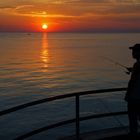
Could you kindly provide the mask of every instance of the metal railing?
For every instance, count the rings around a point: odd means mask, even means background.
[[[112,88],[110,89],[104,89],[98,90],[86,91],[74,93],[64,95],[60,95],[52,97],[46,98],[40,100],[34,101],[27,103],[16,106],[2,111],[0,111],[0,116],[4,116],[5,115],[22,109],[33,106],[45,103],[50,102],[57,100],[60,100],[72,97],[75,97],[75,118],[63,121],[53,124],[43,127],[40,128],[32,131],[20,136],[16,137],[15,140],[19,140],[27,138],[44,131],[64,125],[69,124],[75,122],[75,127],[76,139],[79,140],[80,138],[80,121],[88,120],[89,119],[105,117],[120,115],[123,115],[127,113],[126,111],[114,112],[99,114],[89,115],[91,116],[80,117],[80,106],[79,97],[84,95],[99,94],[113,92],[124,91],[128,88]]]

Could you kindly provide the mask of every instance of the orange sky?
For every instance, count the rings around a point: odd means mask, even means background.
[[[88,31],[97,32],[114,32],[112,31],[119,32],[140,32],[140,0],[19,0],[0,0],[0,31],[16,31],[35,32],[42,31],[41,27],[43,23],[49,24],[47,31],[50,32],[90,32]]]

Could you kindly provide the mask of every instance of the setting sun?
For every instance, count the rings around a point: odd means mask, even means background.
[[[48,27],[48,25],[47,24],[43,24],[42,27],[42,29],[46,30]]]

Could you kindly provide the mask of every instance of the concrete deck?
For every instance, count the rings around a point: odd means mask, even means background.
[[[120,139],[131,140],[140,140],[140,136],[138,133],[138,136],[134,137],[133,137],[129,135],[128,134],[128,127],[123,127],[121,128],[111,128],[98,131],[95,131],[81,134],[80,136],[80,140],[116,140]],[[58,140],[76,140],[76,137],[74,136],[70,136],[68,137],[66,137]]]

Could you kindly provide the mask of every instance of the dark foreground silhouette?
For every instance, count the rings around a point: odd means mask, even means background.
[[[133,66],[132,68],[131,75],[128,85],[127,91],[125,96],[125,100],[127,103],[128,114],[129,124],[129,131],[133,136],[137,135],[138,131],[138,123],[140,116],[140,44],[135,44],[134,46],[130,47],[129,47],[132,51],[132,56],[136,61]]]
[[[109,137],[98,139],[101,140],[120,140],[118,139],[122,140],[120,139],[129,140],[140,140],[140,134],[135,135],[137,136],[128,135],[130,134],[126,135],[121,135]]]

